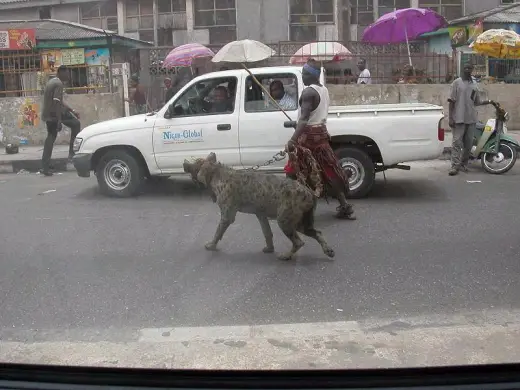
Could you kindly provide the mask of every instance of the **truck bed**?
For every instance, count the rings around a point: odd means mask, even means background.
[[[391,112],[414,111],[443,111],[443,107],[441,106],[425,103],[400,103],[396,104],[376,104],[356,105],[334,106],[329,106],[329,114],[354,113],[361,113],[365,114],[368,112]]]
[[[382,104],[335,106],[330,106],[327,126],[331,136],[340,138],[346,133],[350,135],[359,135],[364,141],[371,140],[377,145],[385,145],[385,148],[380,150],[384,165],[391,165],[411,161],[437,158],[443,151],[443,137],[439,131],[439,123],[443,116],[443,107],[431,104],[419,103],[402,103],[400,104]]]

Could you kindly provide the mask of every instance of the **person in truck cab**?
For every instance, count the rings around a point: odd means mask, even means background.
[[[214,91],[213,101],[210,108],[209,113],[218,113],[233,112],[233,107],[232,102],[229,96],[229,92],[226,87],[221,85],[215,88]]]
[[[328,183],[334,192],[340,204],[337,210],[336,218],[356,220],[352,205],[347,203],[347,197],[349,190],[348,176],[340,166],[338,159],[330,145],[330,136],[327,130],[326,124],[330,102],[327,88],[320,84],[321,67],[315,60],[310,59],[304,66],[302,72],[302,81],[306,87],[303,91],[299,103],[301,109],[294,133],[286,146],[286,151],[291,151],[296,148],[308,149],[318,164],[324,180]],[[313,165],[301,158],[306,159],[305,152],[297,153],[296,161],[292,161],[288,164],[296,164],[300,166],[306,166]],[[285,169],[286,173],[290,175],[295,171],[302,171],[289,165]]]
[[[275,99],[282,109],[287,110],[293,110],[297,108],[297,105],[295,99],[286,93],[283,83],[279,80],[274,80],[270,85],[270,92],[271,96]]]

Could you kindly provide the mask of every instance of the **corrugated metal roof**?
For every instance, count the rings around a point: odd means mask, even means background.
[[[501,6],[488,10],[468,15],[461,18],[456,19],[449,22],[450,25],[455,25],[462,24],[474,21],[481,19],[485,22],[490,23],[520,23],[520,3],[516,3],[514,4]]]
[[[49,19],[44,20],[12,21],[0,21],[0,30],[13,29],[34,29],[37,40],[46,41],[62,40],[64,41],[106,38],[108,36],[116,37],[120,40],[133,42],[139,46],[152,46],[149,42],[118,35],[117,33],[108,30],[104,30],[84,25],[78,23]]]
[[[422,34],[420,37],[423,38],[431,37],[432,36],[436,36],[440,35],[449,34],[449,32],[448,28],[441,28],[441,29],[431,32]]]
[[[29,0],[0,0],[0,4],[6,4],[19,3],[23,3],[21,2],[25,3],[29,2]]]
[[[50,19],[52,20],[8,21],[0,21],[0,30],[5,29],[35,29],[36,39],[41,40],[69,40],[88,39],[103,38],[107,35],[103,30],[96,28],[76,23]],[[108,35],[115,35],[115,33],[107,30]]]

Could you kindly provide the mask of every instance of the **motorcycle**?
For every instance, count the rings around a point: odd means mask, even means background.
[[[473,146],[470,153],[470,159],[475,160],[480,159],[482,167],[485,171],[491,174],[502,174],[508,172],[515,164],[517,158],[517,154],[520,149],[520,143],[513,137],[507,134],[507,128],[505,124],[509,118],[509,114],[496,102],[490,100],[489,104],[493,105],[495,109],[495,118],[490,118],[485,124],[481,122],[477,123],[474,138]]]

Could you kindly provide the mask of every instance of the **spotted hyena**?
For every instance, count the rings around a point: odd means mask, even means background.
[[[192,178],[207,187],[211,192],[212,197],[220,207],[221,213],[221,218],[213,240],[205,244],[206,250],[216,250],[217,245],[227,229],[235,220],[237,212],[255,214],[259,221],[266,243],[263,253],[274,253],[273,236],[268,219],[275,219],[283,233],[292,241],[291,251],[278,255],[281,260],[290,260],[293,256],[305,243],[300,239],[298,232],[315,239],[321,246],[325,254],[330,257],[334,257],[334,253],[325,240],[321,232],[314,228],[314,216],[317,200],[311,190],[296,181],[269,174],[250,171],[236,171],[217,162],[215,153],[211,153],[206,159],[201,159],[191,162],[185,160],[184,165],[185,172],[191,174]]]

